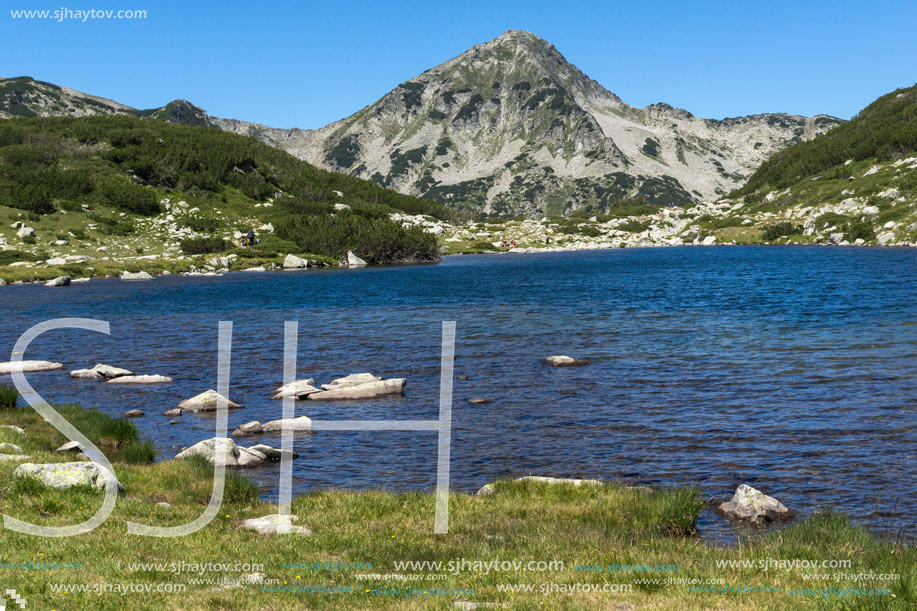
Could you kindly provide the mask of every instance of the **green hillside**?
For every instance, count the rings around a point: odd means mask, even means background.
[[[306,253],[338,260],[352,249],[370,263],[429,260],[437,257],[436,237],[416,229],[406,229],[388,218],[395,211],[450,219],[451,211],[435,202],[402,195],[363,180],[319,169],[284,152],[247,137],[212,129],[120,115],[116,116],[29,118],[0,120],[0,219],[5,219],[0,234],[9,243],[0,255],[0,263],[46,259],[63,254],[94,257],[101,251],[118,260],[154,255],[180,261],[182,256],[212,254],[231,250],[241,234],[254,228],[262,239],[260,248],[238,253],[263,262],[285,254]],[[18,223],[34,229],[33,236],[18,236]]]

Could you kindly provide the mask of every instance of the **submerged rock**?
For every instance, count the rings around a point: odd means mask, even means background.
[[[146,414],[144,412],[138,409],[134,409],[129,411],[124,414],[124,417],[129,418],[137,418],[142,417]]]
[[[293,522],[298,521],[298,516],[294,515],[287,516],[279,514],[271,514],[258,518],[246,519],[242,524],[242,528],[264,535],[277,534],[281,534],[281,526],[289,527],[289,534],[310,535],[312,531],[306,527],[294,525]]]
[[[74,370],[70,372],[70,377],[76,379],[107,380],[125,376],[133,375],[132,371],[102,364],[96,364],[93,368],[89,369]]]
[[[749,520],[759,524],[790,519],[797,514],[775,499],[743,483],[737,489],[732,499],[719,505],[718,509],[726,516],[737,519]]]
[[[572,357],[564,355],[556,355],[547,357],[543,360],[547,363],[555,367],[581,366],[589,364],[589,361],[584,359],[576,359]]]
[[[10,362],[6,362],[0,363],[0,374],[7,374],[15,371],[30,372],[49,371],[63,368],[63,364],[54,362],[31,360],[24,360],[18,363]]]
[[[284,450],[272,447],[265,444],[257,444],[249,448],[250,450],[257,451],[265,455],[270,460],[279,460],[283,457]],[[295,452],[291,452],[291,458],[295,458],[299,457],[299,454]]]
[[[123,376],[111,379],[106,382],[109,384],[147,384],[168,383],[172,383],[172,378],[160,375],[131,375],[127,376]]]
[[[34,476],[50,488],[64,489],[80,485],[88,485],[94,488],[105,489],[107,479],[111,478],[116,482],[119,492],[123,492],[124,488],[115,478],[114,474],[95,462],[71,462],[67,463],[42,464],[26,463],[16,468],[13,476],[20,477]]]
[[[224,397],[213,389],[210,389],[196,396],[179,403],[177,407],[185,411],[216,411],[220,400],[225,401],[228,408],[241,408],[243,406]]]

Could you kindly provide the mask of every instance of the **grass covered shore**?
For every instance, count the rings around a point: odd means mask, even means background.
[[[68,538],[42,538],[4,530],[0,542],[0,585],[23,596],[29,609],[82,610],[88,609],[267,610],[335,608],[440,609],[475,608],[460,603],[494,603],[507,609],[911,609],[917,607],[917,552],[911,544],[878,539],[837,513],[817,513],[786,528],[725,548],[700,541],[694,529],[706,502],[695,489],[652,490],[614,485],[578,486],[512,481],[497,482],[490,496],[451,495],[449,535],[433,535],[434,496],[429,492],[316,491],[293,500],[293,512],[312,535],[261,535],[241,529],[242,520],[277,513],[277,505],[261,501],[257,484],[241,472],[228,470],[225,501],[217,517],[201,531],[179,538],[150,538],[126,534],[126,521],[163,526],[186,524],[201,515],[210,497],[213,468],[204,460],[150,462],[155,455],[130,422],[71,405],[58,410],[109,455],[125,491],[107,522],[90,533]],[[0,424],[20,427],[24,433],[0,427],[0,442],[18,445],[29,461],[0,461],[0,507],[5,515],[47,526],[75,524],[91,517],[102,503],[103,493],[84,486],[59,491],[13,474],[19,462],[73,462],[75,456],[53,452],[65,439],[20,399],[17,407],[0,407]],[[804,563],[851,561],[842,568],[803,568]],[[399,562],[443,563],[438,570],[431,565],[396,566]]]

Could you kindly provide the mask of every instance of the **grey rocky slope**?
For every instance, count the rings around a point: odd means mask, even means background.
[[[582,207],[598,210],[623,197],[643,196],[648,203],[679,204],[716,199],[737,187],[771,154],[794,142],[810,139],[841,122],[825,115],[812,118],[783,114],[768,114],[721,120],[702,119],[663,103],[635,109],[570,64],[551,44],[528,32],[512,30],[396,87],[380,100],[345,119],[316,130],[278,129],[227,119],[210,118],[221,129],[251,135],[317,165],[370,179],[402,192],[431,198],[477,212],[523,214],[558,214]]]
[[[409,80],[352,116],[316,130],[281,129],[213,116],[181,99],[160,108],[144,111],[26,77],[0,80],[0,117],[49,115],[130,114],[195,125],[204,125],[252,136],[321,167],[366,178],[403,193],[422,196],[477,213],[522,214],[530,217],[564,213],[580,207],[599,212],[618,200],[639,196],[652,205],[679,205],[715,200],[741,185],[765,159],[794,142],[811,139],[841,122],[825,115],[812,118],[783,114],[767,114],[719,120],[703,119],[663,103],[635,109],[573,66],[549,43],[528,32],[511,30]]]

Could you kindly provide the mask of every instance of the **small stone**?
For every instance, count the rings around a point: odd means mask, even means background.
[[[146,414],[144,412],[138,409],[134,409],[129,411],[124,414],[124,417],[129,418],[135,418],[142,417]]]
[[[71,441],[62,445],[55,450],[55,452],[82,452],[84,449],[80,443],[76,441]]]
[[[483,398],[470,398],[472,399],[468,399],[468,403],[474,405],[480,405],[492,403],[489,399]]]
[[[790,519],[797,513],[789,509],[775,499],[743,483],[737,489],[732,499],[719,505],[718,509],[727,516],[737,519],[746,519],[759,524]]]
[[[175,409],[166,410],[168,411],[164,412],[164,416],[169,417],[174,417],[181,416],[182,412],[182,408],[173,408]]]
[[[242,524],[243,529],[250,530],[263,535],[280,534],[281,528],[289,528],[289,534],[311,535],[311,530],[302,526],[297,526],[292,523],[298,520],[297,515],[292,515],[288,516],[279,514],[271,514],[259,518],[247,519]]]

